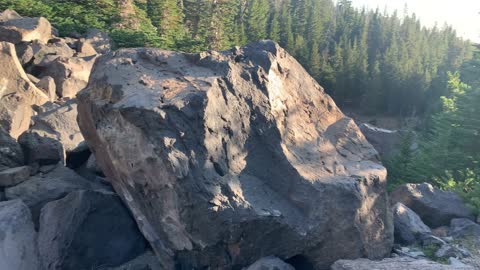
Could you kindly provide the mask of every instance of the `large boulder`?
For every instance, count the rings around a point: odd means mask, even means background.
[[[64,161],[64,154],[65,152],[61,143],[55,139],[48,137],[44,137],[36,132],[27,131],[20,136],[18,140],[23,150],[25,155],[25,159],[27,164],[34,164],[45,165],[56,164],[61,161]]]
[[[393,204],[399,202],[405,205],[419,215],[423,222],[432,228],[436,228],[442,226],[449,225],[451,220],[455,218],[462,218],[475,219],[471,211],[464,203],[458,195],[452,192],[440,190],[427,183],[421,184],[408,184],[402,185],[395,189],[391,194],[391,200]]]
[[[27,130],[30,124],[30,120],[34,113],[31,105],[41,105],[49,100],[48,96],[32,84],[17,57],[14,45],[6,42],[0,42],[0,63],[2,63],[2,68],[0,68],[0,126],[4,128],[13,138],[16,138],[26,130]]]
[[[46,270],[85,270],[96,269],[101,266],[116,266],[129,261],[144,252],[146,247],[146,241],[138,230],[137,225],[127,209],[116,194],[90,191],[79,191],[71,193],[64,198],[47,204],[41,211],[39,237],[39,248],[42,261]]]
[[[20,166],[24,164],[24,157],[22,149],[18,142],[14,139],[0,126],[0,171],[9,168],[16,167]]]
[[[407,257],[398,257],[396,258],[391,258],[385,259],[381,261],[372,261],[367,259],[347,260],[341,260],[332,265],[331,270],[474,270],[473,267],[461,264],[462,265],[446,265],[438,263],[424,259],[415,259]]]
[[[395,242],[408,245],[416,243],[418,241],[422,240],[423,237],[430,235],[432,233],[430,228],[424,224],[418,215],[410,209],[401,203],[397,203],[393,208],[394,224],[394,230]]]
[[[14,200],[12,201],[0,202],[0,270],[43,270],[40,264],[36,242],[37,241],[37,237],[28,207],[20,200]]]
[[[68,98],[74,97],[80,90],[84,89],[87,85],[92,67],[95,62],[96,56],[90,56],[86,57],[58,57],[49,62],[44,68],[40,76],[51,76],[55,81],[57,94],[61,97]]]
[[[21,183],[28,179],[30,175],[31,170],[29,166],[23,166],[21,167],[12,168],[1,171],[0,172],[0,188],[13,186]]]
[[[142,231],[160,258],[166,269],[174,269],[173,257],[182,269],[210,267],[214,269],[228,269],[246,267],[266,254],[284,258],[300,256],[319,269],[327,267],[339,258],[368,257],[378,259],[390,253],[393,240],[392,220],[385,187],[386,171],[376,158],[377,154],[352,120],[344,116],[333,101],[294,58],[272,41],[264,41],[223,52],[206,52],[194,55],[147,48],[118,50],[97,60],[88,88],[78,95],[80,128],[103,171],[131,209]]]
[[[43,43],[47,43],[52,36],[52,28],[50,23],[45,18],[41,17],[37,18],[21,17],[16,12],[9,10],[5,10],[0,16],[0,41],[6,41],[12,43],[17,44],[24,41],[32,41],[37,40]]]

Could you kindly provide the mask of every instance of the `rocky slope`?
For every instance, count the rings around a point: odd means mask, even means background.
[[[92,29],[82,36],[58,38],[55,29],[44,18],[26,18],[8,10],[0,14],[0,134],[0,270],[81,270],[102,269],[117,270],[204,269],[291,270],[316,269],[479,269],[480,226],[455,194],[442,192],[427,185],[405,185],[394,192],[392,206],[388,202],[385,187],[386,172],[377,159],[378,155],[352,120],[344,116],[322,89],[291,56],[273,42],[265,41],[223,52],[207,52],[196,55],[149,49],[129,49],[110,52],[111,44],[107,34]],[[427,256],[444,264],[428,261]],[[368,260],[392,257],[381,261]]]

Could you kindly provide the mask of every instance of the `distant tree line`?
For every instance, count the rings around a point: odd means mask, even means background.
[[[404,14],[400,16],[396,13],[388,14],[379,10],[371,11],[355,9],[349,0],[341,0],[335,5],[332,0],[0,0],[0,9],[11,8],[26,16],[45,16],[65,35],[73,31],[81,32],[93,27],[109,32],[119,47],[149,46],[193,52],[210,49],[224,49],[262,39],[271,39],[278,42],[299,60],[310,73],[319,81],[341,106],[353,107],[360,112],[375,114],[388,114],[398,116],[421,116],[441,109],[440,96],[449,96],[448,72],[455,72],[467,60],[471,58],[471,45],[457,36],[454,30],[448,26],[424,28],[415,15]]]

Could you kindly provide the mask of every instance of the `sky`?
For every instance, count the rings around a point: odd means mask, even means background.
[[[398,10],[400,15],[402,15],[406,3],[409,13],[415,13],[425,26],[433,26],[436,21],[440,27],[446,22],[457,30],[458,35],[476,42],[480,43],[480,0],[352,0],[353,5],[357,7],[366,7],[374,10],[378,7],[383,11],[386,7],[388,11]]]

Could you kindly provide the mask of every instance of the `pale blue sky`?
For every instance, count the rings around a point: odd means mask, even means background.
[[[440,27],[446,22],[454,27],[460,36],[479,42],[480,42],[480,0],[352,0],[354,6],[359,7],[365,6],[369,8],[374,9],[378,7],[383,11],[386,6],[389,11],[397,9],[399,12],[399,16],[403,14],[405,4],[407,4],[409,13],[414,12],[421,20],[424,25],[429,26],[433,26],[436,21]]]

